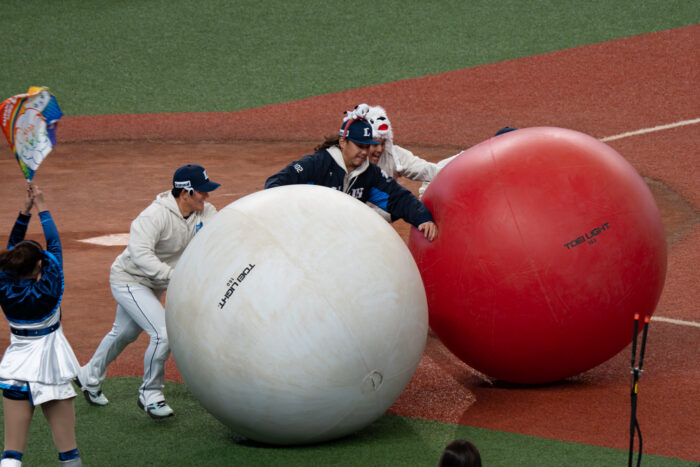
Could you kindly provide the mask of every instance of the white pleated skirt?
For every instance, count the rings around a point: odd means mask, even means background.
[[[55,332],[42,336],[18,336],[12,333],[10,344],[6,350],[0,364],[0,387],[5,388],[13,387],[17,389],[27,387],[31,395],[31,403],[36,406],[51,400],[60,400],[75,397],[76,393],[71,382],[78,374],[79,364],[72,349],[60,326]]]

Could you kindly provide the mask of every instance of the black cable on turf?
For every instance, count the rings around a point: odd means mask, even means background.
[[[638,325],[639,319],[639,314],[635,314],[634,319],[634,327],[632,347],[631,372],[632,374],[631,407],[630,444],[628,462],[628,466],[632,467],[633,454],[634,450],[634,443],[635,431],[639,439],[639,453],[637,461],[637,467],[641,466],[642,450],[642,436],[640,427],[636,415],[637,404],[638,384],[639,378],[641,374],[645,349],[646,340],[648,331],[649,317],[645,317],[641,345],[639,362],[638,366],[635,366]]]

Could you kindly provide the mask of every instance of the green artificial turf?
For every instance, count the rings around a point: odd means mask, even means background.
[[[461,1],[299,1],[153,0],[147,1],[3,0],[0,21],[4,44],[0,50],[0,100],[25,91],[29,85],[47,85],[56,93],[65,115],[215,111],[233,111],[484,64],[697,23],[700,18],[700,3],[695,0],[609,0]]]
[[[79,447],[85,466],[396,466],[435,466],[444,447],[453,439],[469,439],[479,448],[485,466],[618,466],[627,464],[628,455],[626,451],[494,431],[484,429],[391,415],[386,415],[359,432],[338,440],[316,445],[289,447],[269,446],[247,441],[219,422],[201,407],[183,384],[167,382],[164,393],[177,415],[161,421],[152,420],[136,406],[140,377],[106,379],[103,388],[110,401],[107,407],[90,407],[80,395],[75,401],[77,424],[76,433]],[[52,465],[56,463],[57,457],[48,426],[41,412],[36,410],[23,463],[25,467]],[[690,462],[643,454],[643,466],[692,466]]]

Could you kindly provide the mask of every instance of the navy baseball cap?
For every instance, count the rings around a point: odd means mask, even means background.
[[[496,136],[512,131],[516,130],[517,128],[507,126],[500,129],[496,132],[494,136]]]
[[[188,164],[177,169],[174,174],[173,179],[173,186],[176,188],[181,188],[185,189],[190,188],[200,192],[211,192],[218,188],[221,184],[209,180],[209,179],[205,170],[201,165]]]
[[[340,136],[359,144],[378,145],[381,143],[372,139],[372,126],[366,120],[360,119],[354,119],[343,122],[339,132]],[[346,132],[346,127],[349,122],[349,127]]]

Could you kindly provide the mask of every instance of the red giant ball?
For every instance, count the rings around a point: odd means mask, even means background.
[[[432,212],[440,233],[432,243],[412,228],[408,245],[419,267],[428,298],[430,327],[449,350],[471,367],[494,378],[509,382],[530,384],[551,382],[581,373],[613,357],[633,340],[634,315],[652,316],[664,284],[667,258],[665,236],[659,210],[644,180],[626,160],[608,145],[580,132],[560,128],[542,127],[515,130],[489,139],[461,153],[441,170],[424,193],[423,201]]]

